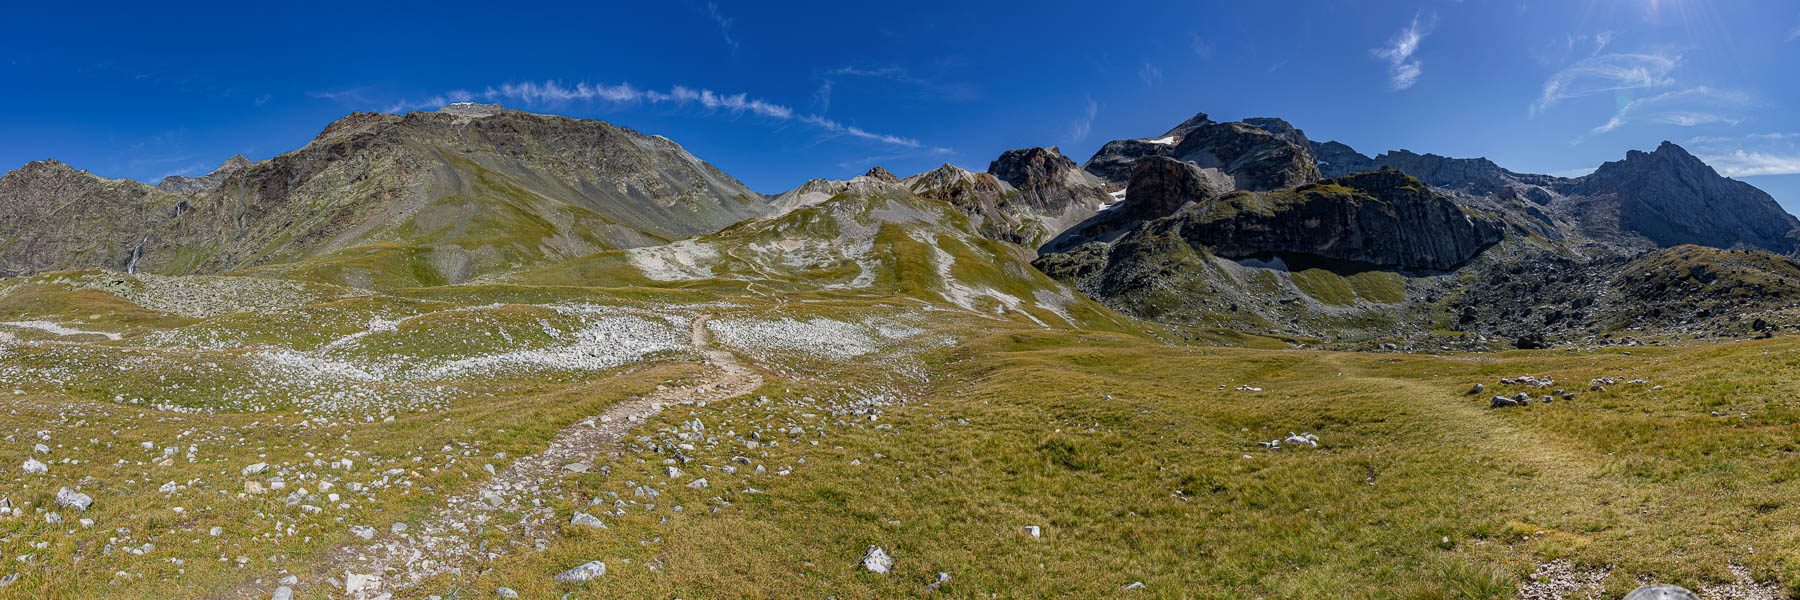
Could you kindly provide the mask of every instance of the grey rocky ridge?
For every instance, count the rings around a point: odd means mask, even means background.
[[[275,271],[302,269],[351,286],[460,282],[485,273],[574,258],[600,250],[654,245],[714,230],[771,211],[762,196],[668,140],[599,122],[480,107],[453,106],[445,111],[402,114],[356,113],[334,122],[304,147],[248,166],[235,159],[203,179],[166,181],[160,188],[129,181],[104,179],[52,161],[28,165],[0,179],[0,223],[27,236],[0,249],[0,266],[10,274],[74,268],[105,268],[167,274],[216,273],[273,265]],[[80,207],[78,211],[50,210],[62,206]]]
[[[1707,335],[1751,335],[1779,326],[1766,319],[1751,329],[1738,315],[1781,310],[1787,301],[1778,292],[1757,293],[1734,309],[1716,306],[1731,284],[1759,290],[1786,278],[1783,256],[1794,255],[1800,224],[1761,190],[1719,174],[1680,147],[1666,142],[1652,152],[1634,151],[1584,177],[1568,178],[1513,172],[1484,159],[1461,159],[1396,150],[1370,158],[1339,142],[1317,142],[1281,119],[1257,118],[1217,124],[1201,113],[1156,138],[1108,142],[1084,167],[1123,191],[1124,201],[1065,231],[1039,249],[1038,267],[1116,309],[1159,321],[1331,339],[1427,339],[1432,330],[1456,329],[1458,335],[1426,344],[1478,344],[1536,333],[1569,339],[1626,340],[1608,333],[1626,327]],[[1650,263],[1723,260],[1743,255],[1746,259],[1701,267],[1725,280],[1697,293],[1704,298],[1652,296],[1649,303],[1627,301]],[[1685,316],[1680,307],[1696,302],[1715,308]],[[1749,254],[1721,255],[1703,248],[1739,250]]]

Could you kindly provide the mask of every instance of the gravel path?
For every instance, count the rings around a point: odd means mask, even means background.
[[[690,344],[716,368],[696,386],[660,390],[645,397],[614,405],[605,412],[583,420],[561,431],[542,453],[520,458],[474,489],[446,498],[444,505],[427,519],[399,531],[381,524],[370,542],[343,547],[329,555],[314,581],[302,582],[307,587],[329,585],[352,598],[371,600],[385,598],[437,575],[473,572],[515,548],[531,548],[530,540],[550,537],[571,515],[557,515],[539,500],[555,493],[558,479],[567,471],[586,471],[594,457],[614,446],[633,428],[671,404],[718,401],[746,394],[762,386],[762,376],[742,366],[731,352],[711,348],[705,323],[711,315],[700,316],[691,323]],[[511,544],[503,547],[468,541],[495,529],[505,533]],[[240,589],[240,596],[267,595],[266,586]],[[494,517],[510,512],[521,518],[502,522]]]

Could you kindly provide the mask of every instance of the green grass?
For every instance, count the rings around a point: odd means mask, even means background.
[[[633,511],[606,532],[560,540],[547,553],[508,560],[469,589],[505,585],[546,595],[581,589],[601,597],[702,597],[748,589],[758,596],[872,598],[914,595],[939,571],[951,573],[950,596],[1109,596],[1133,581],[1146,582],[1153,597],[1217,597],[1509,598],[1537,564],[1560,558],[1614,568],[1607,597],[1622,595],[1640,576],[1694,587],[1731,580],[1725,566],[1742,563],[1763,578],[1796,581],[1800,557],[1791,550],[1800,484],[1787,456],[1796,449],[1793,370],[1800,342],[1781,340],[1634,353],[1515,352],[1479,359],[1226,349],[1170,349],[1108,334],[1019,332],[988,335],[935,356],[939,378],[881,417],[894,428],[831,427],[817,445],[785,444],[752,454],[759,465],[794,467],[790,477],[714,477],[710,491],[669,486],[660,503],[688,507],[681,513]],[[1495,412],[1466,386],[1524,373],[1552,376],[1583,392],[1573,401]],[[747,401],[673,411],[646,427],[726,418],[739,434],[795,415]],[[620,479],[653,482],[662,462],[625,454],[608,477],[578,476],[573,500],[620,489]],[[609,560],[609,577],[582,587],[550,585],[543,575],[592,559]],[[868,377],[852,370],[828,383],[778,382],[763,391],[778,404]],[[896,573],[881,577],[854,568],[865,545],[880,544],[896,556]],[[1269,452],[1253,442],[1311,431],[1323,438],[1322,448]],[[1648,377],[1653,385],[1620,385],[1605,393],[1585,393],[1587,377]],[[740,450],[698,455],[699,463],[717,465]],[[1043,526],[1045,539],[1032,540],[1019,533],[1023,525]],[[1720,407],[1749,417],[1710,417]]]

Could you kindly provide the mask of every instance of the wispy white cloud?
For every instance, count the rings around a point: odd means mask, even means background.
[[[856,79],[886,82],[910,95],[930,100],[960,102],[980,98],[980,92],[972,85],[941,81],[915,75],[907,69],[895,66],[844,66],[816,73],[813,77],[821,82],[814,96],[822,111],[829,111],[834,92],[840,81]]]
[[[1422,62],[1414,56],[1424,38],[1430,34],[1436,23],[1436,14],[1428,15],[1421,12],[1416,14],[1408,26],[1392,39],[1387,46],[1373,49],[1372,54],[1389,63],[1389,73],[1390,87],[1396,91],[1408,89],[1414,85],[1422,74]]]
[[[418,100],[401,100],[390,105],[385,112],[399,112],[440,107],[452,102],[481,101],[527,106],[555,106],[581,102],[598,102],[617,105],[646,104],[682,107],[689,106],[740,116],[748,115],[785,123],[793,122],[810,126],[827,134],[906,148],[919,149],[941,154],[951,153],[950,149],[928,146],[913,138],[870,131],[815,114],[804,114],[787,106],[751,97],[744,93],[729,94],[677,85],[665,90],[642,89],[625,82],[613,85],[582,82],[570,85],[555,81],[506,83],[480,91],[456,90]],[[359,94],[353,97],[317,96],[366,103]]]
[[[1675,82],[1670,75],[1680,61],[1680,55],[1651,52],[1638,53],[1622,53],[1594,54],[1557,72],[1546,81],[1539,97],[1530,107],[1530,114],[1536,115],[1564,100],[1626,90],[1648,89],[1673,86]],[[1608,38],[1597,39],[1597,46],[1603,49]]]
[[[1776,154],[1736,150],[1722,155],[1703,155],[1699,157],[1725,176],[1734,177],[1769,175],[1789,175],[1800,174],[1800,153],[1786,154]]]
[[[1163,78],[1163,74],[1161,69],[1152,63],[1145,62],[1139,72],[1139,77],[1146,86],[1153,86],[1162,82]]]
[[[1616,111],[1610,120],[1590,131],[1589,136],[1607,133],[1634,121],[1641,120],[1664,125],[1693,126],[1712,124],[1736,125],[1742,121],[1736,114],[1754,102],[1748,94],[1730,90],[1720,90],[1701,86],[1670,91],[1630,101]]]
[[[733,35],[732,28],[735,20],[725,16],[714,2],[707,2],[706,7],[708,16],[713,20],[719,29],[723,38],[724,42],[734,50],[740,47],[740,45]]]
[[[1068,129],[1068,135],[1071,141],[1079,142],[1087,138],[1091,132],[1092,123],[1097,116],[1099,105],[1095,100],[1089,97],[1080,116],[1071,122]]]
[[[1195,55],[1202,59],[1208,59],[1212,58],[1215,48],[1215,44],[1205,39],[1197,32],[1189,32],[1190,46]]]
[[[1800,132],[1766,132],[1736,136],[1701,136],[1690,139],[1687,143],[1696,155],[1724,175],[1732,177],[1800,174]]]
[[[1786,41],[1791,42],[1800,39],[1800,26],[1796,26],[1786,37]]]

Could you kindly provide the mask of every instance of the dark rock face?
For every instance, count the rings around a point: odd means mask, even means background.
[[[1063,232],[1041,248],[1040,252],[1059,252],[1093,241],[1109,241],[1142,222],[1173,215],[1185,205],[1216,197],[1218,193],[1199,168],[1189,163],[1161,156],[1153,156],[1136,161],[1123,202]]]
[[[1346,145],[1335,141],[1311,144],[1322,174],[1327,177],[1338,177],[1385,168],[1395,169],[1419,179],[1434,187],[1467,191],[1479,194],[1509,194],[1508,189],[1523,185],[1552,186],[1568,181],[1553,176],[1518,173],[1505,169],[1485,158],[1453,158],[1432,154],[1419,154],[1406,150],[1389,151],[1372,158],[1363,155]]]
[[[1330,178],[1341,177],[1357,173],[1376,170],[1381,167],[1375,160],[1358,152],[1349,146],[1336,141],[1314,142],[1311,147],[1322,176]]]
[[[988,172],[1017,190],[1019,194],[1015,202],[1034,209],[1060,215],[1072,207],[1082,206],[1089,215],[1101,204],[1109,200],[1102,181],[1082,170],[1055,147],[1039,148],[1008,150],[989,164]]]
[[[901,181],[915,195],[950,203],[972,219],[984,236],[1018,245],[1030,252],[1054,235],[1092,216],[1110,199],[1103,181],[1076,167],[1075,163],[1053,147],[1010,150],[991,162],[987,173],[974,173],[949,165]]]
[[[1213,188],[1203,174],[1192,164],[1169,158],[1157,157],[1140,161],[1133,172],[1124,203],[1112,210],[1123,217],[1134,220],[1149,220],[1173,215],[1189,202],[1203,202],[1217,196],[1219,192]]]
[[[0,177],[0,231],[6,231],[11,238],[0,249],[0,276],[12,276],[48,270],[100,267],[129,271],[135,251],[154,230],[177,217],[187,206],[186,199],[135,181],[105,179],[52,160],[31,163]]]
[[[1312,143],[1307,138],[1303,131],[1282,119],[1274,118],[1259,117],[1243,119],[1244,123],[1258,127],[1282,140],[1302,148],[1312,148]]]
[[[1189,119],[1158,138],[1150,140],[1115,140],[1104,145],[1082,168],[1114,185],[1127,183],[1137,161],[1153,157],[1170,157],[1193,163],[1201,169],[1215,169],[1231,178],[1233,189],[1265,190],[1289,187],[1317,180],[1320,176],[1304,132],[1281,120],[1270,118],[1255,118],[1236,123],[1215,123],[1203,113]]]
[[[1171,152],[1172,156],[1204,168],[1217,168],[1233,177],[1236,189],[1257,191],[1285,188],[1318,180],[1321,176],[1309,149],[1289,142],[1256,126],[1245,123],[1204,124],[1190,131]]]
[[[1608,162],[1570,187],[1571,194],[1614,197],[1617,225],[1621,230],[1642,235],[1658,245],[1696,244],[1720,248],[1751,247],[1782,254],[1794,254],[1800,241],[1800,220],[1785,212],[1769,195],[1746,183],[1724,177],[1675,144],[1664,142],[1655,152],[1630,151],[1623,161]]]
[[[157,187],[166,192],[187,194],[214,189],[221,185],[229,175],[251,165],[251,161],[239,154],[230,158],[209,174],[197,177],[171,176],[165,178]]]
[[[879,166],[874,166],[863,176],[872,178],[884,182],[893,183],[899,181],[899,178],[884,168]]]
[[[1573,179],[1509,171],[1484,158],[1464,159],[1396,150],[1369,158],[1338,142],[1313,143],[1323,175],[1337,177],[1380,168],[1392,168],[1418,178],[1434,187],[1477,195],[1519,200],[1539,208],[1526,208],[1532,214],[1556,213],[1572,219],[1571,226],[1552,233],[1558,237],[1583,236],[1631,250],[1695,243],[1720,248],[1749,247],[1785,254],[1800,251],[1800,221],[1788,214],[1765,193],[1748,184],[1723,177],[1679,146],[1665,141],[1655,152],[1630,151],[1624,160],[1607,163],[1593,174]]]
[[[1274,192],[1260,193],[1235,193],[1198,205],[1180,215],[1183,237],[1224,257],[1246,257],[1276,253],[1298,253],[1389,268],[1438,271],[1454,269],[1502,239],[1503,225],[1495,220],[1474,217],[1412,177],[1394,170],[1382,170]]]
[[[1173,148],[1172,144],[1162,144],[1141,140],[1113,140],[1102,146],[1083,168],[1088,172],[1105,181],[1122,184],[1129,180],[1134,166],[1137,161],[1144,158],[1164,155]]]
[[[1194,116],[1182,122],[1163,134],[1159,138],[1174,138],[1174,142],[1178,142],[1191,131],[1202,126],[1214,123],[1206,113],[1196,113]]]

